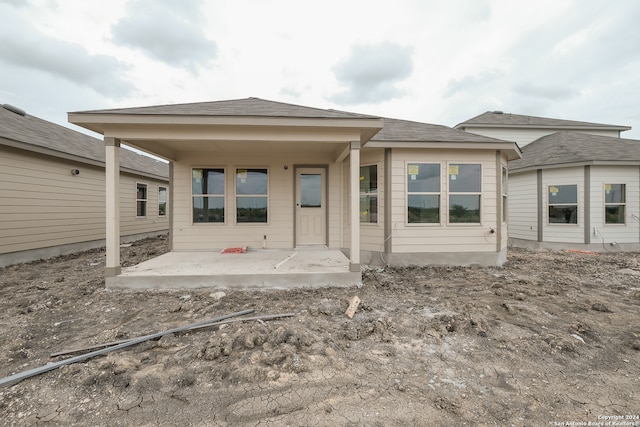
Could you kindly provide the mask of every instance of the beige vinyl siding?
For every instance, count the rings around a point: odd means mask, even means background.
[[[636,166],[591,166],[591,173],[591,236],[592,243],[638,243],[640,234],[640,222],[631,215],[639,216],[640,208],[640,169]],[[604,184],[626,184],[626,195],[625,224],[605,224],[604,215]],[[593,227],[597,229],[599,235],[594,236]]]
[[[0,147],[0,232],[0,253],[9,253],[100,240],[105,239],[105,195],[104,168],[64,160],[8,147]],[[161,221],[150,220],[151,224],[138,223],[133,227],[122,227],[122,235],[142,233],[146,231],[168,229],[168,218]],[[71,175],[71,169],[79,169],[80,175]],[[121,203],[122,209],[126,211],[126,198]],[[123,217],[123,223],[127,222],[130,217]],[[150,188],[158,188],[154,183]],[[123,183],[127,178],[121,178]]]
[[[168,229],[169,225],[169,221],[167,216],[162,217],[158,215],[158,187],[164,187],[168,188],[168,184],[162,181],[125,174],[121,174],[120,179],[120,210],[121,218],[120,227],[122,236],[147,233],[163,229]],[[147,185],[147,208],[145,217],[137,217],[136,204],[136,185],[139,183]]]
[[[522,173],[509,175],[509,184],[508,199],[509,211],[508,215],[509,229],[509,237],[519,239],[537,241],[538,226],[537,205],[538,201],[537,182],[537,175],[536,171]]]
[[[292,248],[294,244],[294,224],[295,220],[294,201],[294,175],[296,166],[329,166],[333,161],[334,153],[212,153],[208,155],[201,153],[186,153],[174,166],[174,233],[173,238],[174,250],[217,250],[228,247],[238,247],[247,246],[262,249],[264,241],[266,248]],[[192,223],[192,195],[191,186],[192,168],[225,168],[225,223]],[[268,172],[268,223],[260,223],[236,224],[235,173],[236,168],[266,168]],[[331,166],[327,169],[329,185],[327,189],[328,208],[327,210],[329,229],[328,243],[334,244],[340,240],[340,230],[335,226],[339,220],[340,190],[330,185],[339,181],[339,167]],[[266,235],[266,243],[262,237]]]
[[[360,223],[360,232],[361,250],[365,250],[378,252],[385,249],[382,246],[385,238],[384,233],[384,187],[385,183],[384,168],[384,149],[372,149],[368,150],[363,150],[361,154],[361,166],[373,165],[377,165],[378,197],[378,223]]]
[[[571,167],[573,168],[553,169],[548,169],[543,171],[542,182],[543,206],[542,212],[543,218],[543,241],[550,242],[584,243],[584,167]],[[548,192],[549,186],[556,186],[559,185],[577,185],[578,207],[578,224],[549,224],[548,217]]]
[[[497,177],[496,155],[494,151],[482,151],[426,150],[394,149],[392,153],[392,234],[392,253],[445,252],[495,252],[497,246],[496,233],[490,233],[490,229],[497,229],[496,217],[497,203]],[[408,162],[415,163],[441,163],[441,224],[407,224],[406,203],[406,166]],[[482,168],[481,224],[447,224],[448,208],[448,168],[449,164],[480,164]]]
[[[521,148],[534,141],[544,136],[554,134],[562,129],[554,129],[534,128],[530,129],[504,128],[494,128],[474,127],[471,125],[465,127],[465,131],[476,134],[499,139],[516,142]],[[619,137],[619,131],[615,130],[583,130],[565,129],[586,134],[614,137]]]

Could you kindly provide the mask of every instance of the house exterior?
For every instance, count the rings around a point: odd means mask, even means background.
[[[237,100],[69,113],[69,121],[104,135],[108,170],[118,167],[119,144],[125,143],[169,160],[171,165],[170,202],[170,245],[172,251],[216,251],[231,247],[270,249],[317,247],[340,249],[348,256],[350,271],[360,273],[360,263],[406,265],[445,263],[462,264],[501,264],[506,258],[507,226],[503,213],[507,161],[520,158],[520,151],[514,143],[476,135],[441,126],[248,98]],[[120,184],[113,173],[107,180],[107,218],[117,218],[114,188]],[[121,274],[118,255],[107,239],[107,278]],[[117,235],[118,220],[114,219],[108,226]]]
[[[509,240],[512,245],[536,248],[580,249],[598,251],[640,250],[640,207],[638,199],[640,194],[640,141],[619,138],[621,133],[631,127],[490,112],[481,115],[460,124],[456,128],[480,134],[513,139],[523,146],[523,157],[509,162]]]
[[[0,267],[104,246],[106,225],[105,210],[105,155],[102,141],[30,115],[14,107],[2,105],[0,112]],[[121,239],[127,241],[167,232],[169,223],[166,200],[169,188],[167,164],[128,150],[122,150],[120,171],[121,181],[117,193],[121,209]]]

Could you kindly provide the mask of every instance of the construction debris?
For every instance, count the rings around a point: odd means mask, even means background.
[[[238,247],[226,248],[221,251],[222,254],[239,254],[246,253],[248,246],[243,246],[245,247]]]
[[[271,320],[279,318],[290,317],[295,316],[295,313],[282,313],[282,314],[258,316],[254,317],[225,320],[213,323],[207,323],[203,325],[197,324],[183,331],[226,325],[230,323],[240,322],[257,321],[258,323],[265,324],[264,320]],[[59,351],[50,355],[51,358],[55,357],[97,349],[119,344],[131,341],[138,338],[129,338],[90,346]]]
[[[359,297],[358,296],[354,296],[349,300],[349,305],[345,313],[346,316],[350,319],[352,319],[361,301]]]
[[[0,379],[0,387],[13,385],[23,380],[55,369],[59,367],[87,360],[91,358],[147,341],[167,335],[218,322],[222,320],[247,314],[252,313],[254,309],[250,309],[237,312],[200,322],[183,326],[166,331],[155,333],[130,340],[120,344],[85,354],[73,357],[49,364]]]

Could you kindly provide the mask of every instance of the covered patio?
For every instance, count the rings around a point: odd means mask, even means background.
[[[361,272],[352,272],[349,268],[349,259],[339,250],[318,248],[312,249],[277,250],[267,249],[248,249],[246,253],[196,252],[170,252],[134,266],[124,268],[120,274],[107,281],[110,288],[182,289],[189,288],[276,288],[338,286],[353,286],[361,283]]]
[[[360,150],[382,128],[385,120],[377,117],[248,98],[239,100],[68,113],[70,122],[104,135],[106,158],[106,285],[113,288],[277,287],[303,286],[343,286],[361,283],[360,254]],[[119,154],[121,144],[126,144],[170,161],[170,181],[168,211],[170,224],[169,245],[171,252],[132,268],[122,269],[119,256],[121,209],[117,195],[122,191],[119,174]],[[221,248],[247,246],[255,250],[239,255],[219,254]],[[315,193],[309,197],[304,191]]]

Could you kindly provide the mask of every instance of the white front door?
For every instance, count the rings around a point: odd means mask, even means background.
[[[326,211],[326,187],[325,178],[326,170],[323,168],[297,168],[296,174],[296,245],[326,245]]]

